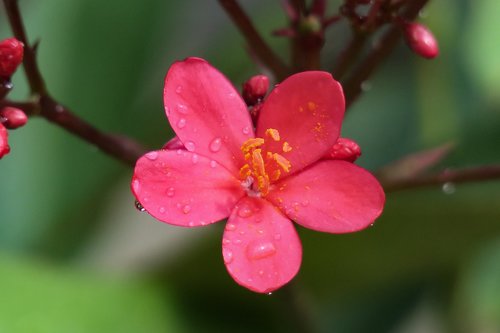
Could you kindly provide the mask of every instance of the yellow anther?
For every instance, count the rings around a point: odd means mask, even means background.
[[[243,153],[247,153],[252,149],[256,148],[264,144],[264,139],[260,138],[250,138],[244,142],[241,148],[241,149]]]
[[[255,149],[253,152],[252,157],[252,161],[254,172],[258,175],[256,176],[265,175],[266,173],[263,157],[262,159],[261,149]]]
[[[282,146],[283,152],[286,152],[284,153],[289,152],[293,149],[292,148],[289,144],[289,143],[285,141],[283,144],[283,148]]]
[[[265,174],[265,175],[257,177],[258,185],[259,190],[261,191],[262,195],[267,195],[269,191],[269,184],[270,186],[269,178],[267,174]]]
[[[286,158],[279,154],[275,153],[273,156],[276,162],[285,172],[289,172],[289,171],[291,167],[291,163]]]
[[[240,169],[240,177],[241,179],[245,179],[249,176],[251,175],[250,165],[246,164]]]
[[[271,180],[274,181],[278,180],[279,179],[281,175],[281,171],[279,169],[275,169],[277,170],[274,170]]]
[[[268,151],[266,155],[267,159],[273,159],[273,153],[272,153]]]
[[[280,141],[280,136],[279,131],[275,129],[270,128],[266,130],[265,134],[270,137],[275,141]]]

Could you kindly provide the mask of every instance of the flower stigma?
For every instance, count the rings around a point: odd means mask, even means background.
[[[241,185],[246,189],[248,195],[254,197],[266,196],[269,192],[271,183],[277,181],[285,173],[289,173],[291,168],[291,162],[279,153],[268,151],[263,147],[266,141],[273,140],[271,141],[280,142],[281,138],[278,130],[270,128],[265,131],[265,138],[251,138],[247,140],[242,144],[241,149],[246,162],[240,170]],[[283,153],[289,153],[292,149],[289,143],[285,141],[282,146]]]

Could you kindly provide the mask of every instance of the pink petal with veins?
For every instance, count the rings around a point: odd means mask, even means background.
[[[301,244],[292,222],[275,207],[267,201],[259,198],[244,197],[237,205],[233,211],[226,226],[223,238],[223,256],[226,267],[229,273],[237,283],[253,291],[264,293],[269,293],[279,288],[291,280],[297,273],[301,264],[302,252]]]
[[[214,160],[183,150],[172,151],[166,150],[160,150],[147,153],[137,161],[131,185],[135,197],[147,212],[159,220],[170,224],[188,227],[198,226],[216,222],[229,216],[236,203],[244,194],[239,181],[226,169]]]
[[[267,198],[282,209],[288,217],[305,227],[315,230],[332,233],[344,233],[353,232],[369,227],[382,212],[385,200],[385,195],[381,186],[375,177],[365,170],[349,162],[332,160],[323,160],[296,175],[287,178],[275,184],[275,190],[269,193]]]

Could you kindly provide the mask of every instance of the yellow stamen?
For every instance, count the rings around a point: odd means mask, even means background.
[[[247,153],[252,149],[259,147],[263,145],[265,141],[261,138],[251,138],[244,142],[241,148],[241,149],[243,153]]]
[[[282,146],[283,152],[286,152],[284,153],[289,152],[293,149],[292,148],[289,144],[289,143],[285,141],[283,144],[283,148]]]
[[[281,155],[276,153],[273,155],[274,159],[277,163],[284,171],[288,173],[291,167],[291,163],[285,158]]]
[[[280,141],[280,136],[278,130],[270,128],[266,130],[265,134],[270,137],[275,141]]]

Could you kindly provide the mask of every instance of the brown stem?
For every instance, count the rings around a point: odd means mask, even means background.
[[[381,182],[386,192],[393,192],[408,189],[436,185],[442,185],[447,182],[458,183],[492,180],[493,179],[500,179],[500,164],[492,164],[494,165],[489,165],[470,168],[459,169],[455,170],[447,169],[439,173],[420,175],[415,177],[390,181],[392,180],[385,180]]]
[[[60,126],[95,146],[110,155],[128,164],[133,166],[137,159],[146,151],[138,143],[128,138],[102,132],[78,117],[67,108],[61,105],[50,96],[46,88],[36,60],[36,55],[33,47],[29,44],[20,12],[17,0],[3,0],[9,20],[11,26],[15,36],[19,40],[25,45],[23,62],[25,71],[32,94],[33,102],[23,102],[1,101],[0,106],[14,106],[24,110],[28,115],[39,115]]]
[[[346,107],[350,106],[361,93],[361,84],[366,81],[383,60],[389,55],[397,44],[401,36],[400,29],[397,25],[393,24],[389,29],[376,43],[372,50],[358,66],[351,76],[343,82],[344,91],[346,99]],[[420,10],[424,7],[428,0],[415,0],[410,2],[403,12],[401,16],[408,20],[413,20],[417,15]]]
[[[272,71],[278,81],[283,80],[286,76],[290,74],[290,70],[272,50],[260,35],[253,25],[249,18],[240,6],[235,0],[219,0],[219,2],[239,29],[243,36],[245,37],[248,44],[254,54],[258,57],[260,61]]]
[[[6,10],[7,16],[15,37],[25,45],[23,61],[24,68],[32,94],[39,94],[41,95],[46,94],[46,90],[44,82],[36,62],[36,55],[33,49],[29,44],[24,26],[21,16],[17,0],[3,0]]]
[[[361,52],[367,38],[367,33],[359,31],[354,28],[352,30],[353,36],[350,42],[346,48],[341,52],[334,67],[332,71],[333,76],[338,80],[342,79],[356,59]]]

